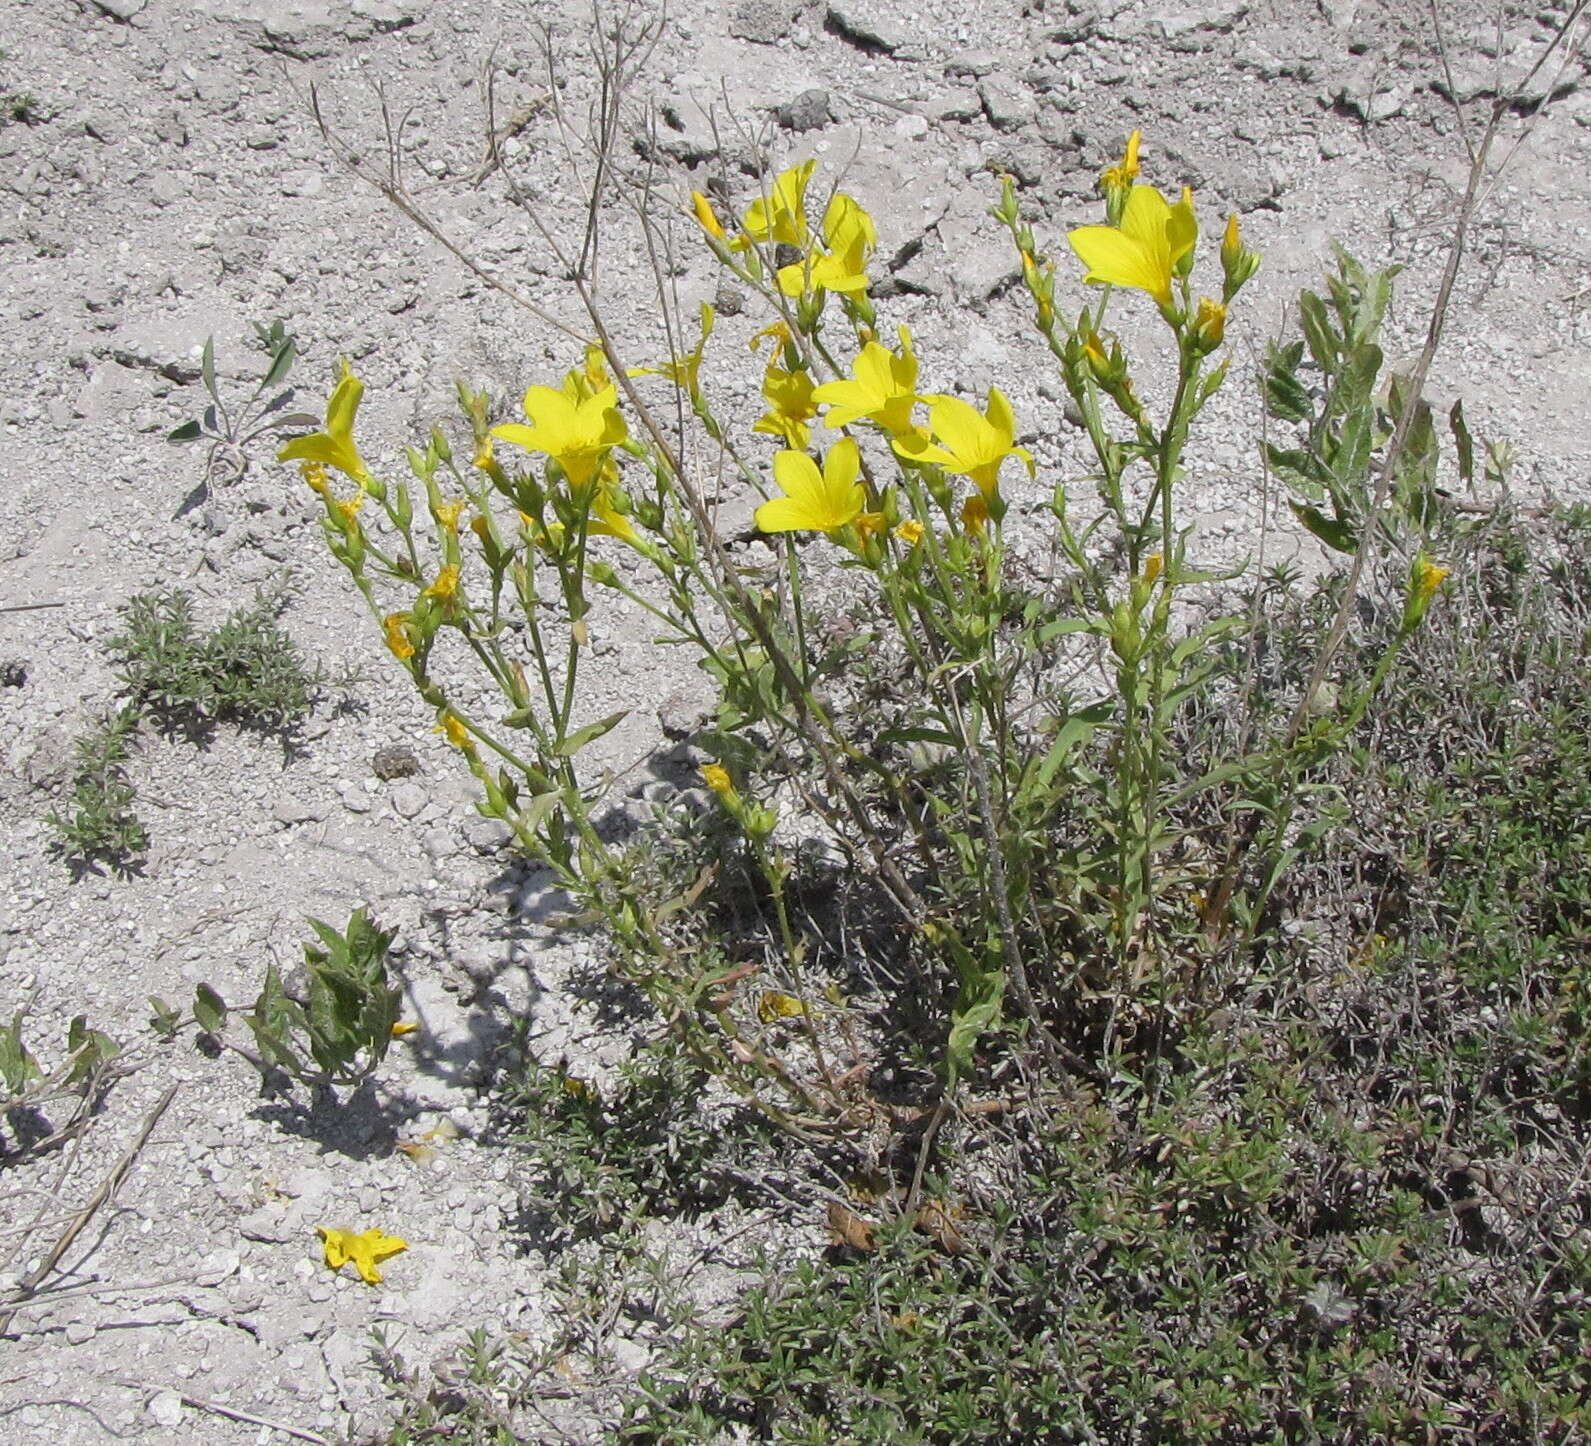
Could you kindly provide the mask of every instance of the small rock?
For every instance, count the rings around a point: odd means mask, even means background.
[[[512,829],[503,820],[477,815],[466,820],[462,826],[461,833],[465,842],[479,854],[486,855],[494,853],[506,846],[514,837]]]
[[[229,1248],[221,1248],[206,1254],[199,1262],[196,1273],[203,1284],[214,1285],[238,1272],[241,1267],[241,1257],[236,1250]]]
[[[802,132],[821,128],[833,119],[829,93],[823,89],[811,88],[803,92],[794,99],[776,108],[775,115],[780,126],[786,130]]]
[[[745,306],[746,294],[726,278],[719,283],[715,294],[714,305],[717,312],[722,315],[733,316],[740,315]]]
[[[1200,0],[1196,3],[1167,7],[1156,7],[1147,20],[1146,30],[1151,39],[1170,42],[1174,50],[1193,50],[1206,48],[1215,35],[1229,33],[1248,12],[1249,6],[1246,0]]]
[[[906,140],[917,140],[926,136],[930,128],[927,118],[916,114],[905,114],[893,126],[894,135]]]
[[[951,56],[944,66],[945,76],[965,76],[978,79],[999,69],[999,59],[993,52],[981,49],[960,51]]]
[[[298,170],[285,173],[280,179],[280,185],[284,195],[291,197],[314,198],[323,193],[325,181],[323,173],[318,170]]]
[[[183,1415],[183,1406],[181,1398],[175,1391],[164,1390],[155,1394],[146,1405],[146,1412],[157,1425],[166,1430],[176,1429],[181,1423]]]
[[[330,812],[324,804],[307,802],[290,795],[283,795],[274,806],[271,814],[277,822],[287,826],[324,821]]]
[[[26,659],[13,657],[0,660],[0,687],[19,688],[26,684],[28,676],[28,663]]]
[[[149,0],[93,0],[96,8],[113,19],[126,23],[146,8]]]
[[[371,767],[376,776],[385,781],[416,775],[421,772],[420,762],[411,747],[399,744],[380,748],[372,757]]]
[[[391,802],[394,809],[404,819],[413,819],[421,813],[427,804],[427,796],[424,789],[412,783],[401,783],[391,791]]]
[[[345,808],[351,813],[360,814],[368,813],[371,808],[371,800],[363,788],[348,779],[337,783],[337,792]]]
[[[789,35],[804,5],[803,0],[742,0],[729,23],[729,33],[734,37],[761,44],[774,44]]]
[[[875,3],[870,0],[845,0],[845,4],[829,4],[827,15],[829,28],[862,49],[889,53],[914,48],[914,37],[909,27],[891,17],[891,7]]]
[[[77,1346],[85,1345],[96,1336],[96,1327],[83,1320],[74,1320],[67,1323],[64,1330],[64,1337],[70,1345]]]
[[[993,76],[979,83],[979,94],[985,113],[997,130],[1014,131],[1031,125],[1037,117],[1037,102],[1031,91],[1016,81],[1004,76]]]

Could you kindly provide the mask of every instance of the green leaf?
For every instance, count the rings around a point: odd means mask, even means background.
[[[20,1009],[15,1012],[10,1026],[0,1025],[0,1079],[12,1096],[20,1094],[31,1080],[39,1078],[41,1073],[36,1062],[23,1043],[23,1022],[26,1014]]]
[[[181,1025],[181,1014],[159,996],[150,995],[146,997],[151,1010],[150,1028],[158,1035],[167,1040],[175,1036]]]
[[[1346,416],[1356,412],[1373,412],[1372,401],[1384,358],[1381,348],[1371,343],[1362,343],[1347,354],[1340,372],[1332,389],[1330,413]]]
[[[86,1016],[79,1015],[71,1021],[68,1031],[68,1050],[70,1058],[69,1081],[75,1085],[82,1085],[90,1079],[94,1072],[119,1053],[119,1046],[108,1036],[88,1026]]]
[[[1283,421],[1302,423],[1310,418],[1313,411],[1312,400],[1306,387],[1292,373],[1273,370],[1266,378],[1266,395],[1271,415]]]
[[[1352,526],[1342,519],[1329,519],[1316,507],[1290,499],[1289,506],[1301,523],[1315,536],[1333,550],[1350,554],[1357,550],[1357,535]]]
[[[930,743],[959,750],[961,741],[947,730],[923,726],[895,728],[885,730],[878,735],[875,743],[880,747],[911,742]]]
[[[204,385],[211,396],[219,404],[220,399],[217,389],[214,355],[213,336],[207,338],[201,358],[201,372]]]
[[[217,992],[208,983],[200,983],[197,987],[192,1009],[193,1015],[201,1030],[209,1034],[218,1035],[224,1031],[227,1022],[228,1008]]]
[[[946,1045],[947,1088],[951,1089],[971,1070],[973,1050],[979,1038],[1000,1021],[1004,979],[1002,971],[992,970],[964,983],[954,1011]]]
[[[1048,623],[1038,629],[1036,636],[1040,645],[1048,644],[1060,637],[1085,632],[1101,633],[1104,629],[1096,622],[1084,619],[1063,619]]]
[[[557,744],[554,751],[557,757],[571,758],[587,745],[610,731],[628,715],[630,709],[622,709],[594,723],[586,725],[561,739]]]
[[[273,354],[270,367],[261,385],[261,390],[266,390],[282,382],[290,370],[296,358],[296,347],[294,341],[289,338],[282,343]]]
[[[274,965],[269,965],[262,988],[248,1021],[263,1060],[267,1065],[283,1070],[296,1079],[302,1079],[305,1074],[304,1064],[292,1044],[295,1034],[304,1032],[305,1022],[302,1008],[286,994],[279,972]]]
[[[1329,460],[1335,484],[1334,491],[1339,490],[1356,497],[1364,488],[1374,442],[1375,420],[1373,410],[1366,406],[1351,411],[1344,420],[1342,430],[1333,447]]]
[[[205,434],[199,421],[191,420],[169,431],[166,439],[168,443],[177,444],[185,444],[202,438]]]
[[[1340,348],[1340,340],[1333,326],[1325,304],[1317,294],[1306,291],[1300,294],[1298,302],[1301,326],[1312,358],[1321,371],[1329,375],[1334,371]]]
[[[1108,722],[1115,712],[1115,700],[1108,700],[1090,706],[1070,715],[1062,724],[1038,769],[1037,782],[1040,788],[1049,791],[1056,773],[1071,754],[1087,742],[1097,728]]]
[[[1457,461],[1460,477],[1466,486],[1472,484],[1475,474],[1475,453],[1474,440],[1463,413],[1462,399],[1455,401],[1449,415],[1449,424],[1457,450]]]
[[[1268,443],[1266,447],[1266,460],[1271,469],[1284,479],[1293,481],[1307,490],[1319,494],[1330,481],[1330,473],[1313,453],[1303,449],[1284,449]]]

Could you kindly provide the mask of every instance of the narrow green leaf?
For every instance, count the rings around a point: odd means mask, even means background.
[[[171,430],[167,435],[166,439],[168,443],[177,444],[185,444],[200,439],[205,435],[199,420],[191,420]]]
[[[217,388],[214,354],[213,336],[207,338],[201,358],[201,374],[206,389],[219,406],[220,399]]]
[[[1302,524],[1314,535],[1326,545],[1336,551],[1352,554],[1357,548],[1357,535],[1351,525],[1344,520],[1328,518],[1316,507],[1290,499],[1289,506]]]
[[[916,742],[933,744],[959,750],[960,740],[946,730],[924,726],[888,729],[879,734],[876,743],[880,746]]]
[[[571,758],[587,745],[610,731],[628,715],[630,709],[621,709],[596,722],[586,725],[561,739],[554,750],[557,757]]]
[[[1064,619],[1051,622],[1038,629],[1036,636],[1041,645],[1050,643],[1060,637],[1085,632],[1100,633],[1102,629],[1098,623],[1083,619]]]
[[[1449,415],[1449,425],[1457,450],[1457,462],[1461,480],[1467,486],[1472,485],[1475,474],[1475,453],[1474,440],[1464,416],[1462,399],[1455,401]]]
[[[271,365],[261,385],[262,390],[268,389],[282,382],[290,370],[296,358],[296,349],[294,341],[289,338],[279,346],[272,356]]]
[[[1115,700],[1108,700],[1082,709],[1068,717],[1059,729],[1037,772],[1037,783],[1042,790],[1049,790],[1059,769],[1074,752],[1086,743],[1096,729],[1109,721],[1115,710]]]

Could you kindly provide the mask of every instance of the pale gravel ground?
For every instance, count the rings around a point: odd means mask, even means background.
[[[373,80],[415,108],[405,154],[447,228],[569,321],[573,302],[498,183],[460,184],[481,158],[480,62],[495,45],[504,113],[543,91],[532,20],[550,23],[575,113],[592,89],[577,58],[580,6],[361,0],[350,6],[223,0],[188,5],[14,0],[0,19],[0,90],[34,93],[41,121],[0,127],[0,603],[65,602],[64,610],[0,614],[0,656],[27,659],[27,685],[1,690],[0,1013],[37,986],[33,1040],[47,1051],[76,1012],[136,1047],[142,1069],[116,1087],[63,1188],[74,1202],[92,1190],[168,1083],[180,1092],[118,1202],[69,1258],[64,1282],[176,1283],[27,1309],[0,1362],[0,1437],[18,1443],[266,1441],[272,1433],[179,1405],[172,1390],[331,1435],[380,1422],[381,1392],[365,1361],[369,1326],[380,1322],[423,1364],[481,1321],[541,1338],[551,1329],[545,1264],[503,1232],[517,1201],[511,1155],[469,1139],[487,1117],[473,1077],[512,1010],[531,1009],[550,1055],[598,1048],[563,989],[586,949],[549,939],[534,886],[471,820],[469,787],[400,680],[376,663],[353,717],[316,716],[299,757],[223,729],[210,751],[153,741],[136,766],[155,843],[141,876],[73,879],[49,852],[43,817],[62,780],[70,738],[113,686],[101,645],[126,597],[159,581],[190,587],[211,622],[282,566],[302,586],[285,622],[310,655],[332,663],[376,656],[343,578],[325,562],[301,484],[264,455],[213,515],[174,516],[198,479],[199,455],[167,448],[163,432],[201,409],[194,357],[209,333],[230,385],[248,374],[250,323],[282,316],[301,340],[300,401],[316,408],[336,354],[350,355],[370,385],[360,433],[389,468],[448,406],[455,375],[508,394],[574,364],[574,348],[515,312],[333,166],[305,108],[312,79],[351,135],[374,141]],[[1267,264],[1232,331],[1252,357],[1338,236],[1369,260],[1407,263],[1391,337],[1394,356],[1416,353],[1463,164],[1424,20],[1411,6],[1358,3],[1017,4],[837,5],[836,13],[896,46],[862,48],[816,7],[752,0],[738,10],[682,0],[637,92],[679,118],[661,129],[669,185],[702,183],[680,160],[711,146],[699,103],[761,123],[765,108],[822,87],[836,118],[800,136],[772,129],[773,161],[852,162],[848,184],[876,211],[903,288],[880,313],[914,326],[930,389],[1006,388],[1045,469],[1084,466],[1043,357],[1024,328],[986,163],[1018,171],[1045,244],[1096,215],[1092,176],[1132,126],[1143,127],[1149,180],[1197,186],[1209,225],[1232,204]],[[1590,500],[1587,427],[1591,93],[1575,60],[1545,114],[1506,126],[1512,166],[1484,202],[1432,393],[1463,398],[1473,429],[1517,446],[1519,493]],[[249,998],[270,955],[293,958],[308,914],[339,921],[360,902],[400,929],[423,1035],[382,1073],[379,1102],[308,1120],[260,1101],[248,1067],[147,1042],[145,995],[185,999],[199,978]],[[701,685],[622,611],[593,618],[601,673],[589,712],[633,707],[602,759],[627,768],[658,745],[657,708],[690,711]],[[1252,546],[1260,491],[1252,388],[1232,386],[1212,410],[1189,482],[1210,553],[1234,558]],[[394,1230],[412,1242],[375,1291],[319,1265],[313,1225],[333,1220]],[[550,118],[539,118],[513,147],[516,170],[561,235],[580,223]],[[617,217],[605,289],[639,360],[654,359],[657,335],[638,259]],[[1483,87],[1494,63],[1476,48],[1495,19],[1454,4],[1443,8],[1460,88]],[[0,1225],[25,1220],[59,1160],[0,1176]],[[427,1170],[392,1155],[392,1142],[448,1116],[465,1131]],[[1544,34],[1531,15],[1563,6],[1514,7],[1504,18],[1504,69],[1518,75]],[[401,739],[422,756],[420,778],[389,787],[370,773],[372,751]],[[675,282],[687,316],[717,283],[681,228],[689,260]],[[761,320],[724,317],[720,355],[736,356]],[[633,1368],[655,1345],[638,1326],[618,1354]]]

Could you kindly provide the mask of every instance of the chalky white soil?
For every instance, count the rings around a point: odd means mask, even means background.
[[[212,334],[224,388],[257,376],[251,324],[282,318],[300,341],[299,404],[317,411],[339,353],[368,381],[361,445],[389,474],[450,406],[455,376],[506,397],[577,362],[577,346],[505,301],[339,167],[308,112],[312,84],[336,130],[368,157],[381,151],[378,86],[402,118],[395,137],[412,190],[453,239],[557,316],[579,322],[556,262],[483,161],[484,64],[494,64],[500,123],[548,94],[544,26],[565,116],[582,123],[594,91],[581,5],[394,0],[10,0],[0,12],[0,92],[32,94],[32,119],[0,123],[0,660],[17,662],[0,691],[0,1015],[32,998],[30,1041],[49,1058],[78,1012],[125,1044],[132,1065],[76,1147],[0,1168],[0,1272],[23,1277],[66,1217],[98,1187],[169,1085],[178,1093],[116,1195],[0,1342],[0,1438],[19,1446],[287,1441],[279,1431],[217,1413],[206,1402],[331,1439],[378,1433],[388,1405],[367,1357],[372,1326],[426,1368],[477,1324],[542,1340],[556,1330],[546,1260],[512,1231],[522,1170],[510,1149],[484,1138],[492,1048],[526,1010],[540,1050],[582,1066],[601,1047],[564,987],[593,946],[551,934],[541,889],[472,810],[472,785],[382,653],[343,575],[326,560],[306,489],[258,443],[243,477],[194,502],[204,458],[163,438],[204,406],[197,356]],[[1234,208],[1266,266],[1231,322],[1238,366],[1194,444],[1188,491],[1211,554],[1237,559],[1253,546],[1261,508],[1251,364],[1338,237],[1367,260],[1403,262],[1390,350],[1416,355],[1466,164],[1448,85],[1474,117],[1535,62],[1567,0],[1495,7],[1442,2],[1452,82],[1444,79],[1426,6],[1365,0],[919,0],[678,2],[629,99],[669,203],[720,171],[745,204],[760,139],[772,167],[815,155],[878,215],[883,323],[913,326],[931,391],[1008,390],[1041,476],[1016,485],[1017,515],[1085,465],[1050,366],[1029,333],[1008,242],[988,215],[999,169],[1016,174],[1043,244],[1064,256],[1064,228],[1099,219],[1093,177],[1139,126],[1149,181],[1194,187],[1209,229]],[[1546,67],[1500,137],[1509,168],[1484,196],[1431,391],[1442,409],[1461,396],[1473,430],[1516,447],[1515,491],[1528,499],[1589,496],[1591,103],[1582,49]],[[115,691],[103,644],[127,598],[158,583],[190,589],[208,625],[284,569],[299,588],[283,622],[311,659],[366,667],[353,713],[320,708],[293,750],[222,727],[208,749],[149,737],[132,768],[153,845],[137,873],[76,876],[52,851],[44,814],[64,791],[71,740]],[[340,922],[360,903],[397,930],[416,1033],[396,1048],[371,1094],[313,1113],[262,1097],[247,1064],[153,1041],[145,996],[185,1002],[200,979],[247,1001],[271,959],[292,964],[309,915]],[[652,779],[666,716],[694,717],[703,684],[631,614],[606,604],[592,617],[596,683],[586,711],[634,710],[601,751],[628,789]],[[505,147],[516,183],[556,234],[578,236],[582,195],[546,104]],[[659,356],[650,278],[617,211],[598,284],[638,364]],[[376,1289],[324,1268],[314,1226],[382,1227],[409,1240]],[[687,223],[674,282],[685,316],[719,284]],[[603,1368],[622,1380],[659,1347],[644,1322],[621,1320]],[[722,315],[714,346],[739,369],[760,316]],[[542,1440],[596,1440],[599,1413],[564,1403]],[[447,1118],[459,1133],[422,1166],[393,1148]],[[752,1222],[740,1210],[685,1232],[682,1259]],[[371,756],[394,743],[413,747],[421,772],[382,782]],[[1156,340],[1153,313],[1127,298],[1117,312],[1134,339]],[[726,392],[729,412],[752,416],[754,370]],[[712,1256],[720,1273],[742,1261],[754,1228]],[[730,491],[725,514],[742,526],[755,496]]]

